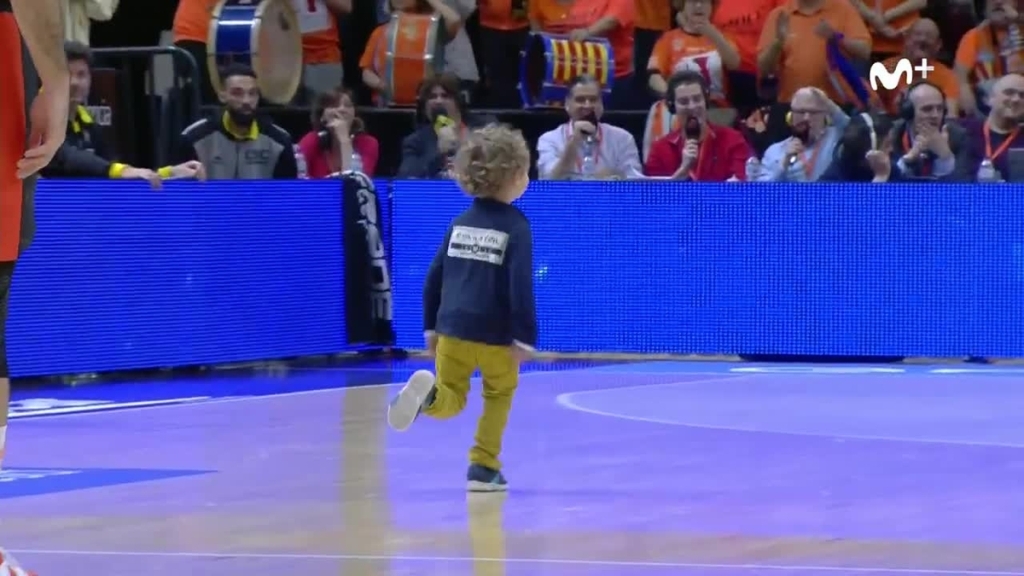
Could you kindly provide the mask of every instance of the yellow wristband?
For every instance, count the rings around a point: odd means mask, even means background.
[[[116,163],[112,163],[109,168],[108,175],[111,178],[120,178],[128,166],[126,164]]]
[[[173,168],[170,166],[166,166],[158,169],[157,173],[160,178],[164,179],[171,178],[173,174],[172,172]]]

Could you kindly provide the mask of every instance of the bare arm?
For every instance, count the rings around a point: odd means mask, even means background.
[[[886,22],[890,22],[906,15],[921,11],[925,9],[927,5],[927,0],[905,0],[905,1],[886,11],[883,15]]]
[[[329,11],[336,16],[342,16],[348,14],[352,11],[352,0],[325,0],[325,3]]]
[[[64,12],[62,0],[12,0],[12,6],[19,29],[24,39],[44,87],[50,85],[69,84],[69,73],[64,48]]]

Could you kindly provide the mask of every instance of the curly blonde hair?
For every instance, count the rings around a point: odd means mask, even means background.
[[[474,130],[460,147],[454,159],[454,171],[457,182],[470,195],[476,197],[490,197],[502,194],[525,173],[530,169],[530,154],[521,132],[505,125],[492,124],[480,129]]]

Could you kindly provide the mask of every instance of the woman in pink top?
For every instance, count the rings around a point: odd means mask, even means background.
[[[359,171],[373,178],[379,155],[379,144],[376,138],[365,132],[362,120],[355,116],[354,98],[351,92],[344,88],[339,88],[319,96],[314,106],[311,120],[314,128],[298,142],[299,151],[305,158],[309,178],[325,178],[337,173],[352,170]]]

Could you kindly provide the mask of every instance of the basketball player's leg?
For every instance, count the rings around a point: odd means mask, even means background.
[[[479,344],[445,336],[439,336],[436,353],[435,367],[437,376],[425,370],[417,371],[390,404],[388,412],[388,421],[392,428],[399,431],[408,429],[421,412],[437,419],[451,418],[459,414],[465,407],[470,386],[470,379],[476,367],[476,354]]]
[[[14,267],[14,262],[0,263],[0,467],[1,469],[5,450],[5,446],[10,396],[10,385],[7,352],[6,329],[10,288]]]
[[[483,412],[479,420],[474,445],[470,452],[470,467],[467,475],[468,489],[472,491],[503,491],[507,489],[507,483],[501,471],[500,454],[514,394],[517,388],[519,376],[519,364],[510,346],[479,345],[478,359],[483,381]]]

